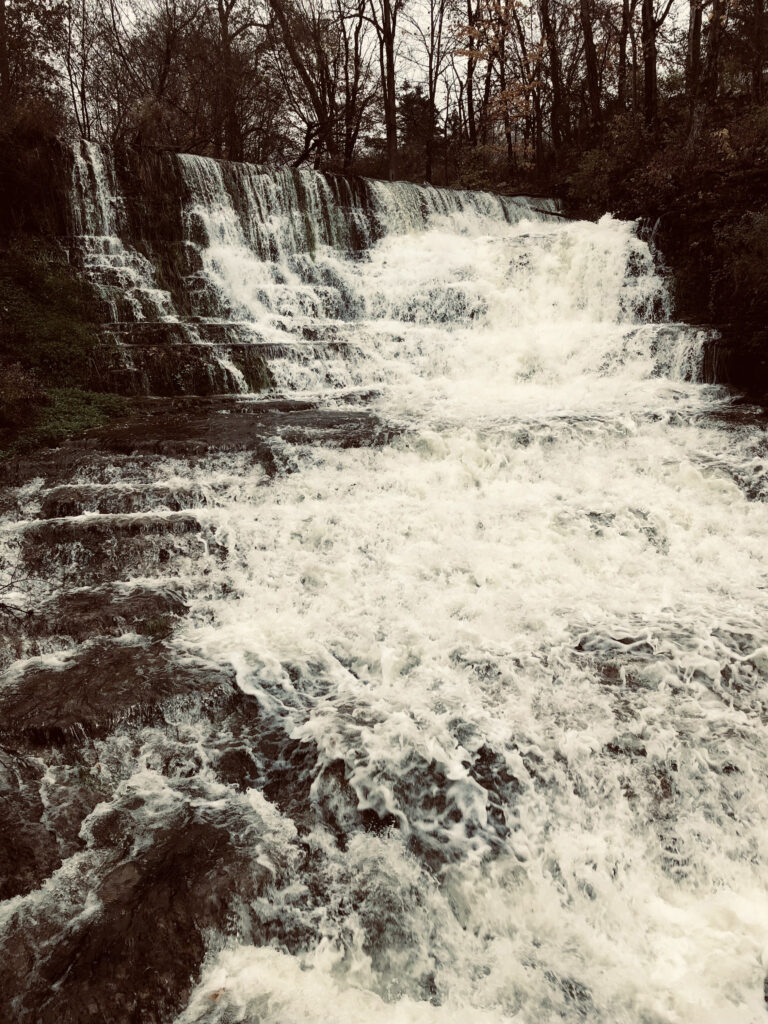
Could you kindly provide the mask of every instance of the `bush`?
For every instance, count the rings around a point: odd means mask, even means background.
[[[64,99],[60,94],[50,96],[28,96],[23,100],[0,110],[0,140],[5,147],[22,141],[34,142],[43,139],[54,139],[64,137],[67,132],[68,123]]]
[[[613,179],[610,154],[605,149],[597,148],[586,152],[580,160],[575,170],[568,180],[569,200],[582,215],[595,218],[613,207],[612,183]]]
[[[42,446],[54,446],[70,436],[102,425],[114,418],[126,415],[129,409],[128,400],[119,396],[92,392],[75,388],[51,388],[42,397],[42,401],[33,408],[32,418],[24,423],[18,423],[11,429],[0,431],[0,459],[29,451]],[[3,444],[2,433],[7,435]]]
[[[652,149],[649,134],[641,118],[630,114],[618,114],[607,124],[600,146],[589,150],[580,157],[567,181],[569,201],[577,210],[587,216],[593,217],[601,215],[607,211],[616,212],[627,204],[628,194],[633,186],[632,175],[639,168],[643,168]]]
[[[764,210],[760,212],[747,212],[733,223],[722,226],[717,234],[716,243],[720,258],[720,281],[729,296],[733,308],[748,312],[759,301],[764,302],[768,291],[768,213]]]
[[[90,382],[92,352],[98,343],[96,298],[90,286],[72,273],[67,266],[47,261],[38,253],[6,253],[0,255],[0,365],[18,364],[24,369],[33,370],[43,384],[82,386]]]
[[[0,428],[17,430],[34,422],[40,406],[46,404],[48,400],[35,374],[18,363],[0,369]]]

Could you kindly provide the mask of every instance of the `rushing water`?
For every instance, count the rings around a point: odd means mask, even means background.
[[[140,800],[142,848],[183,808],[232,830],[259,885],[232,913],[232,927],[206,936],[207,958],[179,1022],[325,1022],[741,1024],[762,1020],[768,925],[768,535],[765,433],[760,418],[716,388],[696,383],[700,332],[672,322],[666,284],[631,223],[574,223],[550,215],[553,206],[367,183],[377,202],[329,218],[309,202],[299,218],[278,178],[241,168],[242,188],[233,194],[214,161],[181,157],[188,241],[197,248],[207,320],[237,323],[268,351],[275,392],[343,410],[363,406],[387,426],[387,444],[359,447],[274,442],[276,476],[234,455],[188,463],[168,459],[114,472],[126,487],[154,488],[154,507],[165,508],[162,493],[195,493],[188,506],[203,525],[208,547],[174,565],[170,578],[191,595],[192,609],[173,639],[180,653],[235,670],[238,688],[256,701],[258,725],[179,714],[174,729],[120,730],[95,746],[116,787],[82,825],[88,849],[67,859],[43,892],[12,903],[11,910],[66,892],[72,917],[96,913],[87,883],[73,896],[77,874],[98,870],[95,835],[116,801]],[[217,767],[222,750],[235,747],[252,761],[250,786],[229,786]],[[313,189],[330,189],[324,179],[306,174]]]

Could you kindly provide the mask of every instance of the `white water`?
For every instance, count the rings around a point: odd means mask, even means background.
[[[213,621],[188,630],[186,639],[203,654],[237,666],[240,685],[291,738],[316,744],[315,827],[306,841],[323,867],[324,896],[318,901],[294,866],[295,838],[281,850],[289,881],[276,886],[264,915],[301,922],[316,938],[297,951],[242,943],[215,953],[182,1021],[578,1021],[737,1024],[763,1019],[763,952],[768,942],[766,674],[768,667],[768,526],[764,505],[749,500],[737,483],[754,471],[760,427],[737,428],[715,415],[729,403],[723,392],[686,381],[697,368],[698,332],[671,324],[665,287],[631,225],[605,218],[598,225],[527,217],[514,224],[473,211],[432,214],[425,231],[401,221],[359,261],[318,245],[313,268],[342,284],[356,321],[345,329],[361,350],[337,384],[380,388],[375,411],[404,430],[383,450],[306,449],[296,472],[211,515],[231,549],[227,572],[237,594],[213,604]],[[204,263],[223,300],[263,325],[277,309],[296,323],[336,308],[311,280],[295,281],[289,258],[265,265],[251,249],[221,194],[196,212],[209,231]],[[398,825],[370,834],[355,825],[354,803]],[[345,849],[321,822],[328,803],[350,829]],[[324,769],[341,761],[351,791],[341,792]],[[282,383],[312,389],[311,373]],[[264,297],[278,274],[279,302]]]
[[[344,216],[335,226],[311,206],[309,241],[285,182],[246,170],[246,214],[236,211],[214,162],[180,158],[191,195],[185,214],[218,315],[256,326],[264,337],[300,342],[302,327],[350,343],[350,351],[329,361],[320,349],[272,364],[280,389],[334,403],[375,391],[370,408],[399,432],[386,448],[307,447],[285,455],[286,472],[264,487],[262,473],[234,459],[201,518],[229,555],[207,584],[181,639],[191,651],[236,667],[241,690],[257,696],[265,727],[296,742],[310,761],[310,804],[293,820],[254,791],[242,796],[211,780],[204,726],[181,728],[176,747],[195,751],[209,794],[195,803],[202,815],[230,805],[260,832],[253,863],[272,880],[250,911],[264,929],[243,926],[240,940],[212,938],[203,977],[177,1022],[372,1024],[376,1022],[747,1024],[764,1019],[763,988],[768,942],[768,523],[764,503],[764,434],[758,421],[737,421],[724,391],[694,383],[701,335],[670,320],[665,284],[631,225],[605,218],[598,224],[563,222],[487,198],[451,202],[435,191],[372,185],[374,214],[357,222],[390,227],[363,255],[349,255]],[[160,814],[178,795],[162,775],[156,735],[148,729],[131,786]],[[184,470],[158,461],[159,483]],[[381,828],[363,828],[363,811],[379,815]]]

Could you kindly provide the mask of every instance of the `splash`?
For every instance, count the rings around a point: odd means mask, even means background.
[[[181,250],[187,257],[181,284],[163,289],[151,245],[143,248],[179,348],[217,344],[227,390],[248,403],[239,347],[260,353],[270,372],[269,474],[242,453],[91,464],[65,488],[27,487],[7,542],[34,538],[72,583],[102,585],[105,569],[72,541],[86,530],[111,539],[112,565],[132,585],[182,586],[192,610],[163,649],[184,677],[205,670],[211,697],[178,697],[159,725],[128,721],[97,736],[94,749],[109,783],[82,823],[83,844],[40,889],[8,907],[14,926],[41,940],[63,925],[38,925],[41,905],[81,922],[109,904],[101,878],[113,879],[117,826],[131,884],[185,833],[200,838],[195,860],[184,847],[176,856],[199,895],[214,885],[216,913],[190,920],[206,930],[205,958],[176,1016],[178,1024],[197,1021],[516,1022],[738,1024],[762,1019],[766,930],[768,623],[764,424],[757,410],[737,410],[726,392],[698,383],[703,333],[673,321],[665,278],[630,223],[565,223],[541,202],[216,163],[202,157],[170,157],[177,175]],[[375,443],[357,443],[282,425],[280,409],[293,407],[385,423]],[[138,242],[99,201],[80,220],[95,235],[112,231],[127,251]],[[71,665],[54,651],[11,668],[10,681]],[[154,679],[152,644],[132,634],[137,688]]]

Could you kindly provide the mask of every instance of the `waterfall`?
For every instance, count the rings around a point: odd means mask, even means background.
[[[669,301],[647,246],[626,226],[614,222],[601,231],[560,222],[553,201],[340,177],[307,170],[271,170],[196,156],[167,154],[137,197],[109,152],[82,142],[73,159],[72,220],[76,231],[74,252],[111,312],[104,334],[112,367],[117,366],[121,389],[148,394],[185,393],[207,374],[206,393],[237,393],[268,380],[289,391],[372,386],[395,367],[385,365],[404,351],[401,343],[393,350],[385,325],[394,320],[454,328],[469,319],[512,326],[539,321],[615,319],[627,325],[667,320]],[[638,353],[655,353],[657,370],[695,380],[700,368],[703,333],[678,328],[671,334],[662,327],[644,332]],[[147,203],[155,188],[165,205],[178,211],[176,238],[162,239],[134,231],[129,207]],[[441,280],[430,268],[446,261],[442,243],[457,236],[465,238],[469,258],[456,279]],[[409,275],[399,273],[396,259],[403,242],[416,234],[424,237]],[[413,358],[429,361],[429,331],[411,334]],[[588,331],[578,345],[592,363],[609,355],[591,350],[598,338]],[[529,225],[536,225],[542,241],[538,251],[528,252]],[[342,324],[345,338],[331,353],[323,342],[335,339]],[[194,361],[201,371],[191,377],[175,370]],[[479,274],[477,260],[487,262],[489,273]],[[534,278],[541,292],[528,289]]]
[[[21,569],[0,610],[9,626],[0,647],[3,783],[18,809],[17,870],[0,894],[1,985],[20,1024],[79,1024],[97,1010],[106,1018],[201,1024],[541,1023],[734,1024],[761,1019],[768,930],[766,821],[768,817],[768,482],[763,413],[700,381],[706,331],[676,322],[664,270],[630,222],[570,222],[547,201],[226,163],[196,156],[124,156],[83,144],[73,155],[70,251],[104,298],[104,360],[147,414],[42,457],[3,495],[0,552]]]

